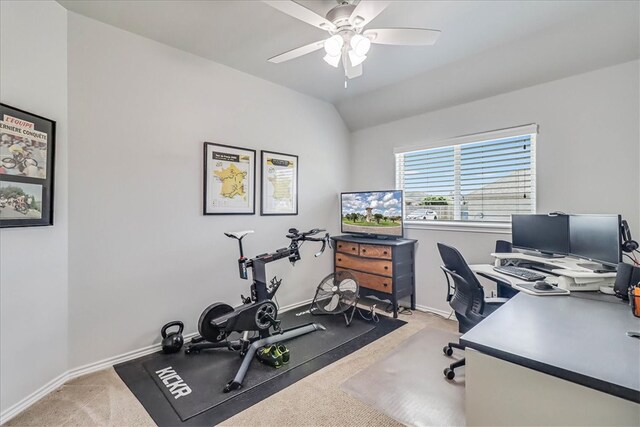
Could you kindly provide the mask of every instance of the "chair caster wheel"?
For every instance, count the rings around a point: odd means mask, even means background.
[[[443,373],[444,373],[444,376],[449,380],[450,380],[454,379],[455,375],[455,373],[452,369],[448,368],[446,368]]]
[[[448,356],[452,356],[453,352],[453,349],[451,347],[447,346],[446,346],[444,347],[443,348],[443,353]]]

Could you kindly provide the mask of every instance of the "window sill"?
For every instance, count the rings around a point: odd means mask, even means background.
[[[405,220],[404,224],[404,228],[408,229],[427,230],[465,232],[501,234],[511,234],[511,223],[493,223],[471,222],[447,221],[409,221]]]

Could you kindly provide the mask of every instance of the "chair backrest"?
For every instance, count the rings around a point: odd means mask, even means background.
[[[509,253],[513,252],[513,250],[512,243],[508,241],[502,240],[498,240],[496,241],[495,252],[498,253]]]
[[[455,291],[449,302],[456,314],[463,317],[470,323],[474,325],[480,322],[483,318],[482,314],[484,310],[484,293],[483,288],[476,276],[471,270],[463,257],[458,250],[450,246],[440,243],[437,244],[443,263],[442,270],[451,277],[455,284]]]

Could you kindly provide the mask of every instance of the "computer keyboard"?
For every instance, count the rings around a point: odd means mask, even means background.
[[[498,267],[494,267],[494,270],[501,273],[514,277],[527,281],[534,281],[545,280],[546,276],[527,270],[523,268],[512,266],[502,266]]]

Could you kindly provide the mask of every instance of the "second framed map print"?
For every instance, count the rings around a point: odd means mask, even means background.
[[[298,215],[298,156],[274,152],[265,151],[261,151],[261,215]]]
[[[204,202],[203,211],[204,215],[239,214],[255,214],[255,197],[256,151],[254,150],[213,143],[204,142]]]

